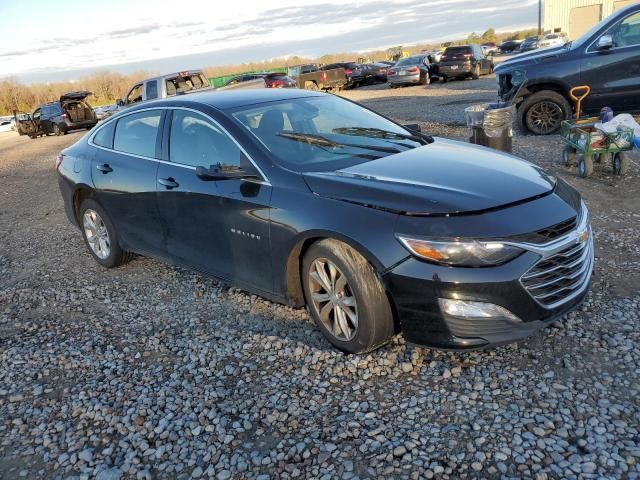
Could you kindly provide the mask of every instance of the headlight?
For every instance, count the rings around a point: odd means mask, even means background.
[[[512,72],[511,77],[511,84],[516,87],[521,85],[525,80],[526,79],[526,75],[524,71],[522,70],[516,70]]]
[[[433,263],[456,266],[473,267],[480,267],[500,265],[520,255],[524,250],[520,248],[502,243],[498,241],[454,240],[430,240],[413,238],[397,235],[400,242],[415,256]]]

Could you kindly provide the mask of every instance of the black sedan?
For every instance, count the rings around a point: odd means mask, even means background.
[[[80,228],[91,256],[104,267],[115,267],[129,260],[134,252],[203,272],[275,301],[308,308],[322,333],[337,347],[348,352],[366,352],[385,344],[395,332],[402,331],[409,341],[446,349],[480,348],[521,339],[577,306],[587,293],[593,265],[593,245],[587,211],[578,193],[565,182],[520,159],[491,150],[425,135],[416,127],[402,126],[366,108],[335,96],[307,91],[262,89],[193,94],[136,105],[110,118],[60,154],[56,169],[68,219]]]

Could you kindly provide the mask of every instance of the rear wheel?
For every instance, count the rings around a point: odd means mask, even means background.
[[[626,153],[622,152],[619,152],[613,155],[612,163],[613,171],[615,175],[623,175],[627,173],[629,169],[630,165],[630,160]]]
[[[127,262],[133,256],[121,248],[118,242],[116,232],[112,222],[102,207],[94,200],[89,198],[82,202],[79,213],[79,220],[85,242],[89,251],[96,261],[107,268],[115,267]]]
[[[54,123],[53,126],[53,134],[57,136],[59,136],[64,135],[64,131],[57,125],[59,124]]]
[[[568,119],[571,114],[571,107],[568,101],[560,94],[554,91],[546,90],[535,93],[524,100],[518,109],[518,118],[520,126],[523,130],[539,135],[548,135],[557,132],[560,128],[562,121]]]
[[[302,268],[303,286],[308,308],[315,322],[327,339],[340,350],[351,353],[362,353],[374,350],[388,342],[394,332],[394,325],[392,311],[384,289],[370,263],[354,249],[339,241],[326,239],[312,245],[304,256]]]
[[[472,75],[472,79],[479,79],[481,73],[480,66],[479,64],[476,64],[473,71]]]
[[[428,72],[423,75],[425,76],[420,78],[420,84],[423,85],[429,85],[430,83],[430,77]]]
[[[565,167],[569,167],[575,163],[576,150],[572,147],[568,145],[564,147],[562,155],[562,162]]]
[[[448,80],[446,76],[442,76],[441,78],[440,76],[440,83],[447,83],[447,79]]]
[[[591,154],[585,154],[580,157],[578,164],[578,172],[580,176],[584,178],[592,175],[593,171],[593,158]]]

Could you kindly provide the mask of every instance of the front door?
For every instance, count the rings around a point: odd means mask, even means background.
[[[598,51],[596,45],[597,39],[588,47],[583,64],[581,79],[581,83],[592,86],[591,94],[586,100],[584,105],[586,113],[597,113],[603,106],[609,106],[617,113],[640,111],[640,12],[636,11],[618,23],[606,33],[613,38],[613,45],[611,49]]]
[[[195,172],[196,166],[209,167],[215,165],[243,166],[249,161],[244,153],[225,131],[207,116],[193,111],[176,109],[172,111],[172,120],[165,130],[167,139],[164,144],[168,162],[159,166],[157,176],[158,206],[164,224],[168,254],[185,265],[241,285],[269,292],[273,286],[269,231],[269,206],[271,195],[271,186],[261,181],[239,179],[211,181],[199,179]]]
[[[21,135],[28,135],[30,136],[36,134],[36,125],[32,118],[30,114],[23,112],[14,110],[13,113],[17,132]]]
[[[115,226],[118,236],[124,247],[143,254],[164,256],[166,252],[164,246],[161,226],[157,210],[156,198],[156,174],[160,149],[159,133],[163,113],[161,109],[128,114],[108,123],[96,132],[93,142],[96,146],[92,162],[92,176],[98,201],[107,212]]]

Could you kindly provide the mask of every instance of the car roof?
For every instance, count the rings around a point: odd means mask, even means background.
[[[179,95],[165,99],[157,100],[142,103],[140,108],[148,108],[153,105],[162,106],[182,106],[198,104],[205,105],[222,110],[280,100],[285,100],[299,98],[303,98],[332,96],[328,94],[298,89],[273,89],[265,88],[263,89],[242,89],[222,91],[208,91],[204,92]]]

